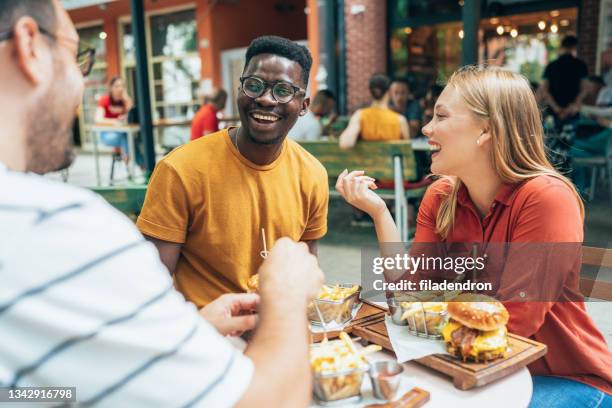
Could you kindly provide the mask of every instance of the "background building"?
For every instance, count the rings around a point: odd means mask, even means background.
[[[556,57],[562,37],[569,33],[579,36],[579,55],[587,64],[591,74],[605,74],[612,64],[612,0],[237,0],[144,0],[153,120],[189,120],[198,108],[200,91],[222,86],[231,94],[225,114],[233,117],[236,113],[233,102],[244,60],[245,49],[253,38],[267,34],[279,35],[308,44],[314,59],[310,90],[329,88],[338,95],[339,108],[342,113],[349,113],[369,102],[368,80],[373,73],[382,72],[411,79],[416,94],[422,94],[431,83],[443,81],[463,63],[486,62],[522,73],[535,83],[539,82],[545,65]],[[91,123],[97,99],[106,89],[107,80],[117,74],[126,78],[130,94],[135,95],[134,39],[131,33],[130,0],[63,0],[84,41],[97,47],[97,62],[87,84],[82,122]]]

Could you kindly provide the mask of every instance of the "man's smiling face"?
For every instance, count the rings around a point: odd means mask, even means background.
[[[271,89],[267,88],[259,98],[251,98],[241,91],[237,99],[237,104],[242,125],[246,129],[246,134],[252,142],[263,144],[274,144],[282,142],[301,114],[305,113],[308,108],[309,100],[301,93],[296,94],[289,103],[279,103],[273,98]],[[253,57],[245,68],[243,77],[254,76],[270,84],[281,81],[292,84],[297,87],[304,89],[305,85],[302,78],[302,69],[298,62],[273,54],[261,54]]]

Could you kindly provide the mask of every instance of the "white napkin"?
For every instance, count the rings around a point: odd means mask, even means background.
[[[442,353],[446,353],[446,349],[443,341],[423,338],[409,333],[407,326],[401,326],[394,324],[391,320],[390,316],[385,316],[385,323],[387,332],[398,361],[400,363],[434,354]]]
[[[353,308],[352,312],[352,316],[350,320],[344,324],[340,324],[334,321],[326,323],[326,328],[328,332],[335,331],[339,331],[344,329],[348,325],[349,325],[356,316],[361,307],[363,303],[359,303],[356,307]],[[310,324],[310,329],[312,333],[323,333],[324,331],[321,325]]]

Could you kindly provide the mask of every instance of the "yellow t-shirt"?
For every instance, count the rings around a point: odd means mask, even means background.
[[[362,109],[360,119],[361,139],[367,141],[401,140],[400,116],[393,110],[374,107]]]
[[[137,226],[143,234],[166,241],[183,244],[174,277],[176,288],[200,308],[224,293],[247,291],[247,278],[256,273],[263,260],[259,253],[264,250],[261,229],[265,229],[267,247],[269,251],[279,238],[287,236],[297,241],[315,240],[323,237],[327,232],[328,190],[328,175],[320,162],[295,142],[285,139],[280,156],[269,165],[257,165],[249,161],[238,152],[226,129],[178,147],[158,163],[150,180],[142,211],[137,221]]]

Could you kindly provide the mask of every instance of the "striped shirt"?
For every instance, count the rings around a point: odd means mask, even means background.
[[[52,182],[38,176],[9,171],[0,162],[0,386],[56,386],[75,387],[79,406],[119,407],[222,407],[234,405],[249,386],[254,368],[251,360],[238,351],[199,315],[195,307],[174,290],[171,277],[160,261],[154,246],[146,241],[128,219],[91,192],[63,184]]]

